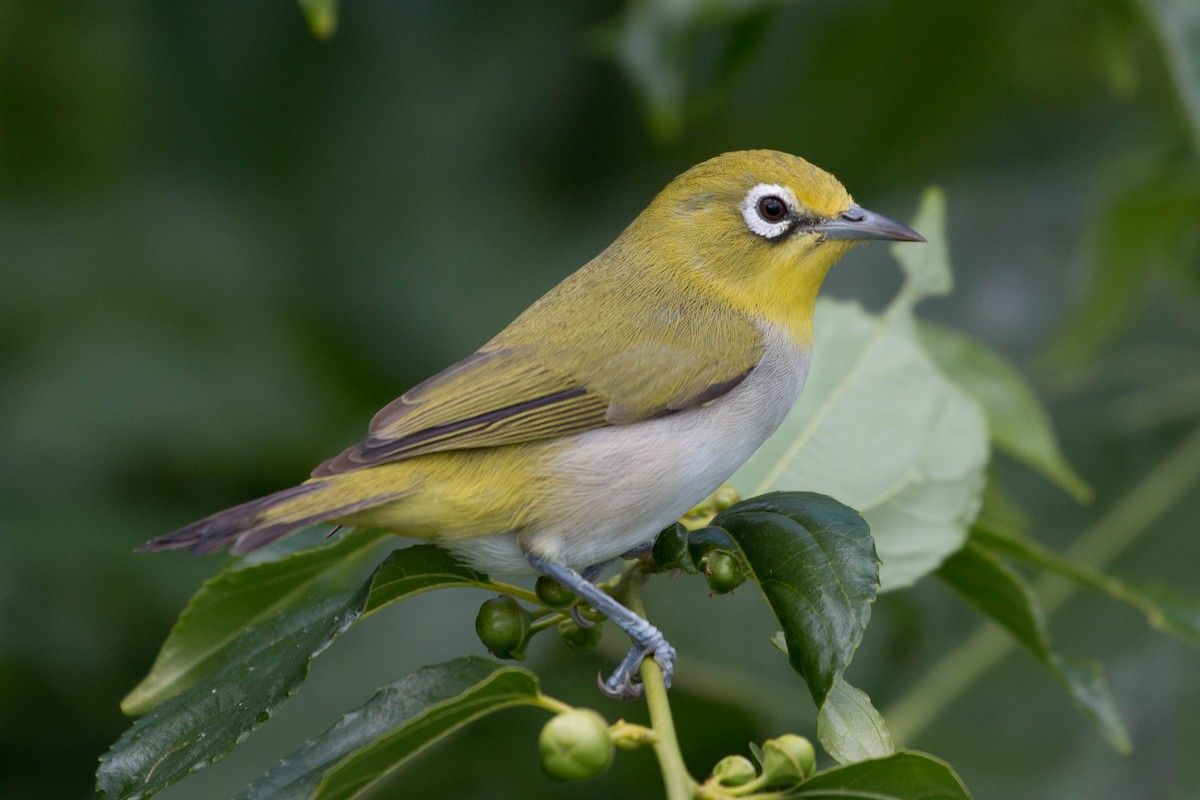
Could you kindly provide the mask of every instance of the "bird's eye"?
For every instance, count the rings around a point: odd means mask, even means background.
[[[796,211],[801,208],[792,192],[787,187],[775,184],[759,183],[747,192],[741,205],[742,216],[750,231],[768,240],[778,240],[794,229],[796,221]]]
[[[757,207],[757,211],[760,217],[765,221],[771,223],[781,222],[785,217],[787,213],[787,204],[781,199],[773,195],[769,195],[761,198],[758,202]]]

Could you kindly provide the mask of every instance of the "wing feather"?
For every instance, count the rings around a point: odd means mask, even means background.
[[[701,306],[720,302],[695,291],[668,296],[659,289],[616,293],[602,285],[591,285],[594,277],[585,267],[550,293],[479,351],[414,387],[376,413],[363,441],[317,467],[312,476],[321,477],[436,452],[501,446],[566,436],[605,426],[630,424],[709,403],[735,388],[748,376],[763,355],[762,329],[747,317],[729,313],[727,306]],[[596,316],[588,327],[577,324],[577,298],[582,292],[588,296]],[[630,297],[650,306],[643,309],[631,308]]]
[[[532,354],[510,351],[481,351],[413,388],[381,410],[372,421],[366,439],[317,467],[312,476],[321,477],[437,451],[490,447],[568,435],[604,425],[608,402],[567,378],[559,377],[538,366]]]

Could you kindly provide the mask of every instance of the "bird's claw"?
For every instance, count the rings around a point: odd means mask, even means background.
[[[643,698],[645,694],[644,685],[638,677],[641,664],[645,657],[652,654],[662,673],[665,688],[670,688],[672,682],[674,665],[676,657],[675,649],[665,641],[658,647],[635,644],[612,675],[605,681],[599,673],[597,679],[599,690],[608,697],[619,700],[635,700]]]
[[[582,616],[579,605],[573,605],[567,612],[571,619],[582,629],[589,629],[595,627],[596,623]]]
[[[644,697],[644,687],[640,681],[634,683],[632,675],[619,676],[615,672],[606,682],[602,673],[598,672],[596,678],[598,688],[603,695],[615,700],[637,700]]]

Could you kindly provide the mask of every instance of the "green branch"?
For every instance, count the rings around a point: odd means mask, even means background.
[[[653,658],[647,658],[642,663],[640,673],[645,691],[645,697],[651,721],[651,726],[656,736],[653,747],[662,772],[667,800],[691,800],[695,797],[696,783],[686,768],[679,745],[661,668]],[[633,563],[623,571],[618,588],[619,600],[638,615],[647,618],[641,595],[641,585],[644,575],[639,564]]]

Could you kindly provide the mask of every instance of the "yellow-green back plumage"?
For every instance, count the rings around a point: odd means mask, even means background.
[[[799,158],[770,150],[723,154],[677,177],[605,251],[542,297],[475,354],[412,389],[375,416],[366,441],[320,466],[315,475],[326,475],[440,450],[493,446],[567,435],[607,424],[628,424],[713,399],[747,374],[761,356],[762,322],[786,326],[800,346],[811,341],[812,306],[824,273],[848,246],[840,242],[802,248],[795,243],[766,243],[745,227],[738,204],[750,188],[761,183],[794,184],[797,197],[816,217],[832,216],[853,202],[837,180]],[[814,249],[820,253],[802,270],[797,263]]]

